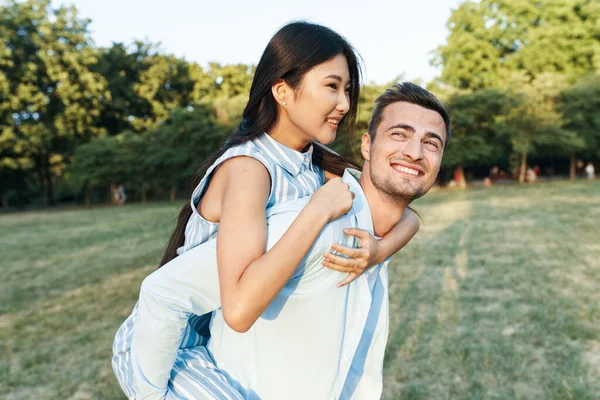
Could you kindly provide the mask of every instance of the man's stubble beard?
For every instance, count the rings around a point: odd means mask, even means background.
[[[424,195],[426,192],[423,187],[414,187],[410,182],[406,181],[401,184],[396,184],[389,179],[380,176],[374,171],[373,164],[369,162],[369,173],[373,186],[385,194],[391,199],[395,201],[401,202],[407,205],[416,199]]]

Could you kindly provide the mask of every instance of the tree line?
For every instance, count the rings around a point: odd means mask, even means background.
[[[90,203],[109,199],[111,186],[122,182],[144,202],[149,196],[175,198],[187,184],[200,162],[225,141],[240,120],[252,80],[254,65],[212,63],[205,67],[161,51],[159,46],[150,42],[114,43],[109,48],[95,47],[88,28],[90,21],[80,17],[75,7],[53,6],[49,0],[12,1],[0,5],[0,201],[3,207],[37,204],[44,206],[67,200]],[[548,3],[531,0],[483,0],[463,2],[449,17],[447,42],[435,51],[432,63],[441,66],[442,76],[426,86],[445,101],[451,111],[454,137],[445,157],[446,168],[468,169],[499,164],[521,167],[521,181],[529,156],[571,159],[573,175],[576,158],[600,160],[600,32],[600,4],[595,1],[554,0]],[[375,98],[388,86],[371,84],[363,86],[357,132],[340,136],[332,148],[341,153],[358,157],[355,147],[362,132],[366,129]]]

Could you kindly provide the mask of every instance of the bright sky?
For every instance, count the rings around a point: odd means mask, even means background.
[[[268,0],[169,0],[55,0],[54,4],[75,4],[82,17],[91,19],[90,29],[97,46],[109,46],[114,41],[129,44],[135,39],[144,39],[161,43],[161,50],[205,66],[211,61],[227,64],[239,63],[256,64],[269,40],[279,27],[293,19],[304,19],[326,25],[346,37],[363,57],[367,81],[383,84],[402,74],[409,80],[420,78],[427,82],[439,74],[439,70],[429,65],[432,50],[445,42],[447,34],[446,23],[452,9],[456,8],[461,0],[345,0],[296,0],[292,2]]]

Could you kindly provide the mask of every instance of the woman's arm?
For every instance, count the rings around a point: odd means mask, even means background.
[[[219,173],[224,174],[225,182],[222,194],[220,223],[217,244],[217,257],[222,308],[225,321],[234,331],[245,332],[250,328],[288,281],[326,224],[349,210],[352,204],[352,196],[347,185],[339,179],[333,179],[318,190],[278,242],[266,254],[266,202],[269,194],[270,178],[268,172],[260,162],[249,158],[235,158],[227,162],[221,167]]]
[[[333,250],[346,256],[342,257],[329,253],[324,254],[325,261],[323,261],[323,265],[329,268],[337,271],[349,273],[348,277],[338,284],[338,288],[351,282],[372,266],[379,264],[394,254],[406,245],[418,231],[420,227],[420,220],[416,213],[409,208],[406,208],[399,222],[380,240],[375,239],[369,232],[361,229],[353,228],[345,229],[344,232],[349,235],[355,236],[361,241],[361,248],[351,248],[335,244],[331,246]]]

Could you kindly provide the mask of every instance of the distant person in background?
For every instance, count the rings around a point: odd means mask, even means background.
[[[498,178],[499,171],[499,167],[496,165],[495,165],[491,168],[490,172],[490,176],[491,182],[495,182]]]
[[[540,168],[538,165],[535,165],[533,168],[533,170],[536,176],[537,177],[539,178],[541,173]]]
[[[526,180],[529,182],[535,182],[537,178],[536,173],[535,174],[534,169],[529,166],[528,167],[526,171]]]
[[[118,188],[117,189],[118,199],[117,203],[122,205],[125,204],[127,198],[123,184],[119,184]]]
[[[588,180],[592,180],[595,179],[595,168],[592,162],[588,162],[587,167],[586,165],[585,170],[587,177]]]
[[[113,204],[120,204],[120,197],[118,187],[116,187],[113,185],[111,185],[112,192],[113,198]]]

